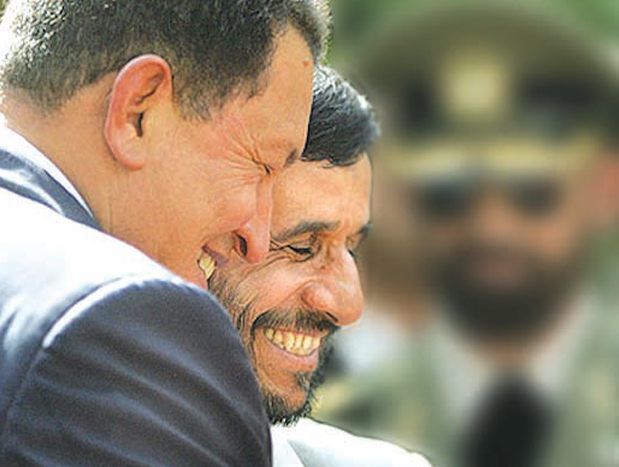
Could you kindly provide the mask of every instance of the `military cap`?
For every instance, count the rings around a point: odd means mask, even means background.
[[[614,58],[600,41],[568,19],[534,6],[505,2],[470,1],[442,4],[404,16],[372,39],[359,68],[367,86],[375,93],[386,109],[385,125],[397,147],[391,154],[391,159],[402,174],[439,169],[446,164],[454,168],[465,157],[477,157],[490,164],[513,167],[551,167],[562,169],[576,167],[585,156],[594,153],[601,145],[611,143],[617,133],[618,71]]]

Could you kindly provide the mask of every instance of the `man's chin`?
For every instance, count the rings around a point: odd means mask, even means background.
[[[304,398],[299,402],[293,402],[290,397],[270,391],[262,390],[263,398],[267,415],[271,424],[274,425],[289,426],[295,424],[299,419],[310,415],[315,399],[313,391],[306,393]]]
[[[310,415],[316,399],[315,392],[323,383],[325,378],[325,369],[333,351],[331,341],[326,339],[319,353],[318,363],[313,371],[296,373],[292,372],[284,372],[281,368],[273,373],[273,368],[269,371],[269,365],[260,365],[261,360],[256,357],[255,346],[250,346],[253,365],[257,375],[267,414],[271,424],[289,426],[295,423],[301,418]]]
[[[261,391],[265,405],[266,412],[271,424],[276,425],[290,426],[297,422],[299,419],[310,415],[314,406],[316,398],[315,394],[318,387],[320,387],[324,381],[324,363],[314,372],[299,374],[295,376],[291,386],[285,388],[269,385],[259,378]],[[330,351],[321,352],[321,363],[330,353]]]

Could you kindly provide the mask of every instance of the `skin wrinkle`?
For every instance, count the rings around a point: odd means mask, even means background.
[[[318,234],[325,231],[335,231],[339,226],[338,222],[329,223],[317,221],[304,221],[292,228],[287,230],[282,233],[275,236],[273,238],[276,243],[284,243],[289,241],[296,237],[299,237],[307,233]]]
[[[340,227],[340,223],[327,223],[316,221],[305,221],[272,239],[271,251],[278,251],[290,247],[285,243],[292,243],[295,238],[310,234],[313,244],[317,237],[326,233],[335,233]],[[368,222],[356,233],[348,237],[347,242],[351,241],[354,245],[349,248],[351,252],[359,247],[360,245],[367,237],[372,228],[371,222]],[[298,238],[298,242],[302,242],[302,238]],[[320,254],[318,250],[315,254]]]

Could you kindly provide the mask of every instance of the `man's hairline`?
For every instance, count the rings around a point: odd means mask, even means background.
[[[273,46],[266,61],[267,65],[259,75],[250,80],[246,80],[238,85],[223,102],[220,103],[218,110],[223,109],[231,100],[244,94],[247,102],[253,98],[261,96],[266,91],[270,78],[269,74],[272,70],[273,59],[280,45],[281,38],[289,31],[296,31],[305,44],[309,53],[312,58],[312,64],[315,68],[320,64],[321,58],[323,52],[321,48],[319,56],[314,54],[310,42],[305,36],[299,27],[295,26],[291,21],[287,21],[278,28],[275,29],[275,33],[273,39]],[[254,88],[253,84],[257,84]],[[296,159],[301,158],[297,156]]]
[[[270,50],[266,61],[266,65],[259,75],[248,80],[244,80],[231,90],[228,96],[216,105],[209,105],[207,109],[203,112],[195,112],[185,108],[178,98],[179,94],[174,90],[173,94],[174,100],[174,104],[180,109],[182,117],[187,120],[191,120],[206,121],[211,119],[214,113],[221,113],[227,105],[235,99],[243,97],[245,103],[249,102],[253,98],[262,96],[268,87],[271,77],[269,76],[272,70],[273,59],[280,45],[281,38],[289,31],[294,31],[298,34],[305,44],[313,62],[314,67],[319,65],[323,51],[321,47],[320,55],[314,54],[309,40],[305,36],[300,28],[294,25],[293,21],[286,21],[278,28],[274,28],[273,45],[272,50]],[[303,156],[298,156],[298,149],[293,149],[286,162],[286,166],[293,165],[288,159],[299,160]],[[173,76],[174,71],[169,61],[161,57],[168,64]],[[109,72],[118,74],[122,68],[121,69]]]

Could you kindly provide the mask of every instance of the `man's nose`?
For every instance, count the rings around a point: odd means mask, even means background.
[[[236,251],[249,262],[254,263],[260,262],[266,255],[269,248],[273,203],[272,196],[273,182],[268,180],[261,183],[257,186],[256,203],[255,215],[239,229],[235,233],[237,237]]]
[[[330,257],[328,264],[324,265],[318,273],[318,277],[306,286],[302,293],[302,300],[309,308],[326,314],[335,325],[343,327],[353,323],[359,319],[363,311],[364,299],[357,266],[349,251],[345,250],[337,253],[337,257]]]
[[[471,216],[469,220],[469,229],[476,237],[486,241],[504,240],[515,235],[518,231],[514,214],[507,202],[491,192],[483,195]]]

